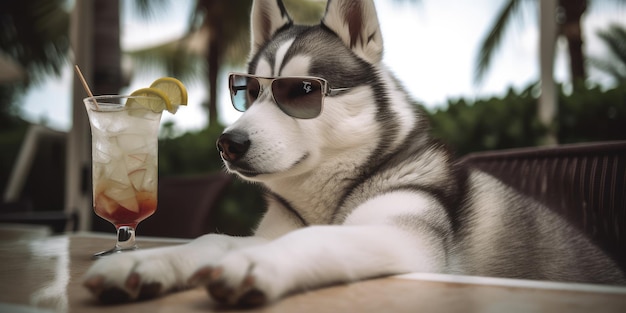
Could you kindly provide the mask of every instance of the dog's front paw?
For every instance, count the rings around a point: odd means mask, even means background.
[[[223,304],[250,307],[260,306],[279,298],[287,291],[288,286],[282,277],[284,276],[276,257],[257,247],[232,252],[228,254],[215,264],[202,267],[192,276],[191,283],[205,285],[212,298],[216,301]]]
[[[173,289],[183,287],[182,283],[187,277],[178,277],[183,272],[173,270],[173,260],[168,255],[157,250],[143,250],[145,251],[126,252],[105,257],[97,261],[84,276],[83,285],[98,299],[104,303],[117,303],[140,299],[153,298]]]

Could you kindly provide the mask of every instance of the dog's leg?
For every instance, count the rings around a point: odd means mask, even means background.
[[[227,254],[214,269],[210,277],[205,283],[214,299],[223,303],[251,306],[260,305],[277,299],[289,292],[321,287],[328,284],[347,282],[384,275],[417,271],[441,271],[441,257],[426,244],[420,248],[417,240],[411,239],[412,234],[392,226],[315,226],[296,231],[267,244],[241,249]]]
[[[141,250],[110,255],[99,260],[88,270],[84,277],[84,284],[101,302],[108,303],[155,297],[168,291],[193,287],[189,280],[199,267],[219,259],[228,251],[246,246],[258,244],[267,241],[258,237],[233,237],[222,235],[210,234],[199,238],[187,244],[175,246]]]
[[[434,272],[441,272],[445,263],[439,249],[433,249],[427,243],[420,247],[410,233],[392,226],[315,226],[296,231],[267,244],[232,251],[223,258],[205,283],[214,299],[223,303],[256,306],[275,300],[290,292],[316,288],[329,284],[347,282],[385,275],[415,271]]]
[[[243,248],[229,253],[221,259],[204,282],[215,300],[229,304],[258,305],[277,299],[290,292],[299,291],[335,283],[347,282],[385,275],[416,271],[429,272],[445,272],[447,265],[445,223],[441,224],[439,219],[430,217],[432,210],[438,210],[437,202],[430,198],[408,192],[381,196],[361,206],[342,225],[324,226],[312,226],[294,231],[266,244]],[[414,205],[427,205],[425,209],[415,210]],[[384,202],[388,206],[380,207]]]

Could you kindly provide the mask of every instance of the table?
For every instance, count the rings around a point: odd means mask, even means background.
[[[253,310],[241,310],[241,312],[537,312],[626,312],[626,288],[605,286],[543,282],[505,279],[416,273],[376,279],[325,288],[294,295],[271,305]],[[91,253],[109,248],[114,243],[114,236],[108,234],[78,233],[50,236],[48,229],[37,227],[9,226],[0,224],[0,312],[151,312],[239,312],[239,310],[221,307],[211,301],[202,288],[171,294],[154,300],[116,305],[100,305],[94,300],[86,289],[81,286],[81,277],[92,263]],[[139,232],[138,242],[141,248],[145,248],[178,244],[186,241],[177,239],[141,237]]]

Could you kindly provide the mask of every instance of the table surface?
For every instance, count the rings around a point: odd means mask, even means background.
[[[479,312],[626,312],[626,288],[616,287],[460,276],[417,273],[376,279],[319,289],[291,296],[270,305],[253,310],[241,310],[244,312]],[[229,308],[220,307],[210,300],[202,288],[175,293],[153,300],[115,305],[99,305],[81,285],[81,277],[92,263],[91,254],[97,251],[108,249],[113,243],[115,236],[89,233],[81,233],[50,236],[46,228],[0,225],[0,312],[179,312],[239,312]],[[162,238],[142,238],[140,234],[138,241],[141,248],[181,244],[182,240]]]

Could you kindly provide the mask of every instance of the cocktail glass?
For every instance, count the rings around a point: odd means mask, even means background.
[[[136,249],[135,232],[138,223],[154,213],[157,205],[158,163],[158,134],[161,112],[155,112],[140,103],[153,103],[161,100],[157,98],[112,95],[88,97],[83,100],[87,110],[92,134],[92,163],[93,203],[95,214],[112,223],[117,228],[117,244],[110,250],[97,253],[93,257],[99,257],[123,251]]]

